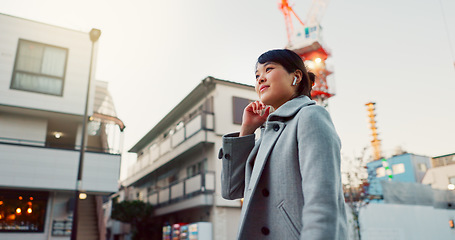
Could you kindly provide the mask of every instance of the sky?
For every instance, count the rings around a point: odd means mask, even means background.
[[[91,28],[99,28],[103,32],[100,39],[96,71],[96,79],[108,82],[119,118],[125,123],[124,146],[126,152],[139,140],[207,76],[247,84],[254,85],[254,67],[257,57],[267,50],[285,47],[287,43],[286,28],[283,15],[278,8],[278,0],[177,0],[172,1],[140,0],[121,1],[117,0],[0,0],[0,12],[6,14],[82,31],[89,32]],[[342,155],[347,159],[360,157],[364,148],[371,153],[371,136],[365,103],[372,101],[376,103],[377,125],[384,157],[392,156],[398,147],[411,153],[433,157],[455,152],[455,16],[455,0],[381,0],[349,0],[341,1],[331,0],[320,23],[323,29],[324,43],[331,53],[327,63],[334,73],[334,83],[330,86],[336,94],[330,99],[328,108],[343,144]],[[311,0],[292,0],[291,4],[298,15],[304,20],[311,4]],[[125,177],[126,167],[134,161],[134,155],[125,153],[121,177]],[[294,25],[299,25],[294,18]]]

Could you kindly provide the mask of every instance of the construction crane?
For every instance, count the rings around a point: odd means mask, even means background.
[[[365,104],[367,107],[368,115],[370,124],[370,128],[372,132],[372,135],[373,139],[371,143],[373,150],[373,160],[378,160],[382,158],[381,147],[381,140],[379,140],[378,135],[376,124],[376,121],[375,116],[376,118],[375,109],[375,102],[369,102]]]
[[[330,91],[327,81],[327,77],[333,73],[326,68],[325,62],[330,55],[329,51],[322,45],[321,28],[319,24],[323,16],[329,0],[313,0],[304,23],[289,4],[288,0],[280,0],[279,7],[283,14],[285,19],[288,41],[286,48],[292,50],[302,57],[303,60],[308,69],[316,75],[316,77],[311,94],[312,98],[317,101],[321,106],[328,106],[328,99],[334,95],[333,91]],[[292,21],[292,16],[294,16],[298,21],[300,25],[295,30]]]

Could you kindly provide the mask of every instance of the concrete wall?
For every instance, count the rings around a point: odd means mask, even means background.
[[[455,220],[455,210],[441,209],[436,209],[431,206],[405,205],[385,204],[371,204],[362,208],[360,212],[361,240],[417,240],[440,239],[455,239],[455,229],[449,228],[449,220]]]
[[[79,158],[79,151],[15,145],[4,144],[0,144],[0,182],[0,186],[16,188],[32,188],[45,189],[68,190],[74,190],[76,186],[77,169]],[[110,192],[116,192],[118,188],[118,181],[120,165],[120,155],[115,155],[86,152],[84,161],[83,174],[82,189],[88,191],[109,193]]]
[[[89,70],[91,50],[91,43],[88,33],[81,32],[58,27],[6,15],[0,14],[0,104],[5,105],[36,109],[80,115],[83,115],[85,104],[85,99],[89,74]],[[11,89],[10,88],[18,44],[19,39],[27,40],[68,49],[67,62],[63,90],[63,96],[56,96]],[[95,43],[94,62],[96,62],[97,45]],[[92,87],[93,91],[91,92],[93,100],[94,87]],[[89,115],[92,111],[92,106],[90,106]],[[92,71],[93,76],[96,71]]]
[[[449,181],[449,177],[454,177],[455,175],[455,164],[451,164],[453,165],[448,165],[429,169],[426,174],[422,181],[422,184],[430,184],[432,188],[444,190],[447,190],[448,188]]]
[[[29,144],[39,145],[43,146],[46,140],[47,124],[47,119],[36,117],[26,117],[17,115],[2,113],[0,111],[0,137],[5,138],[18,139],[32,141],[34,141],[26,143]]]
[[[216,134],[221,135],[232,132],[240,130],[240,125],[233,123],[233,96],[247,99],[254,100],[258,99],[257,95],[253,88],[249,89],[241,88],[220,84],[217,84],[214,94],[215,122],[215,130]]]

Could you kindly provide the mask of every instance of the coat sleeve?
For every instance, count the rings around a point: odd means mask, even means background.
[[[231,200],[241,198],[243,197],[245,185],[245,167],[246,161],[255,143],[255,134],[239,137],[238,138],[239,133],[231,133],[223,136],[222,150],[220,148],[220,156],[222,160],[221,187],[222,197]]]
[[[298,152],[304,200],[304,204],[302,212],[302,220],[301,239],[312,239],[316,240],[329,239],[345,239],[346,216],[341,182],[340,161],[340,153],[341,143],[328,112],[322,107],[314,105],[304,108],[299,114],[297,135],[298,143]]]

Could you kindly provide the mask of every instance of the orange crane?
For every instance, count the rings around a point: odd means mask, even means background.
[[[381,141],[378,137],[378,133],[376,125],[376,121],[375,116],[376,118],[375,107],[376,102],[369,102],[365,104],[367,107],[368,115],[370,124],[370,128],[372,132],[372,135],[373,139],[371,143],[373,150],[373,158],[374,160],[378,160],[382,158],[381,145]]]
[[[279,4],[279,8],[284,15],[288,39],[287,48],[297,53],[304,61],[307,68],[316,75],[315,81],[311,95],[313,99],[317,101],[321,106],[328,106],[328,99],[334,95],[327,82],[327,77],[333,73],[326,68],[325,62],[330,55],[329,51],[324,47],[322,46],[321,29],[319,23],[322,18],[328,3],[328,0],[313,0],[305,22],[302,21],[295,12],[287,0],[280,0]],[[292,15],[296,18],[301,25],[295,29],[292,23]]]

